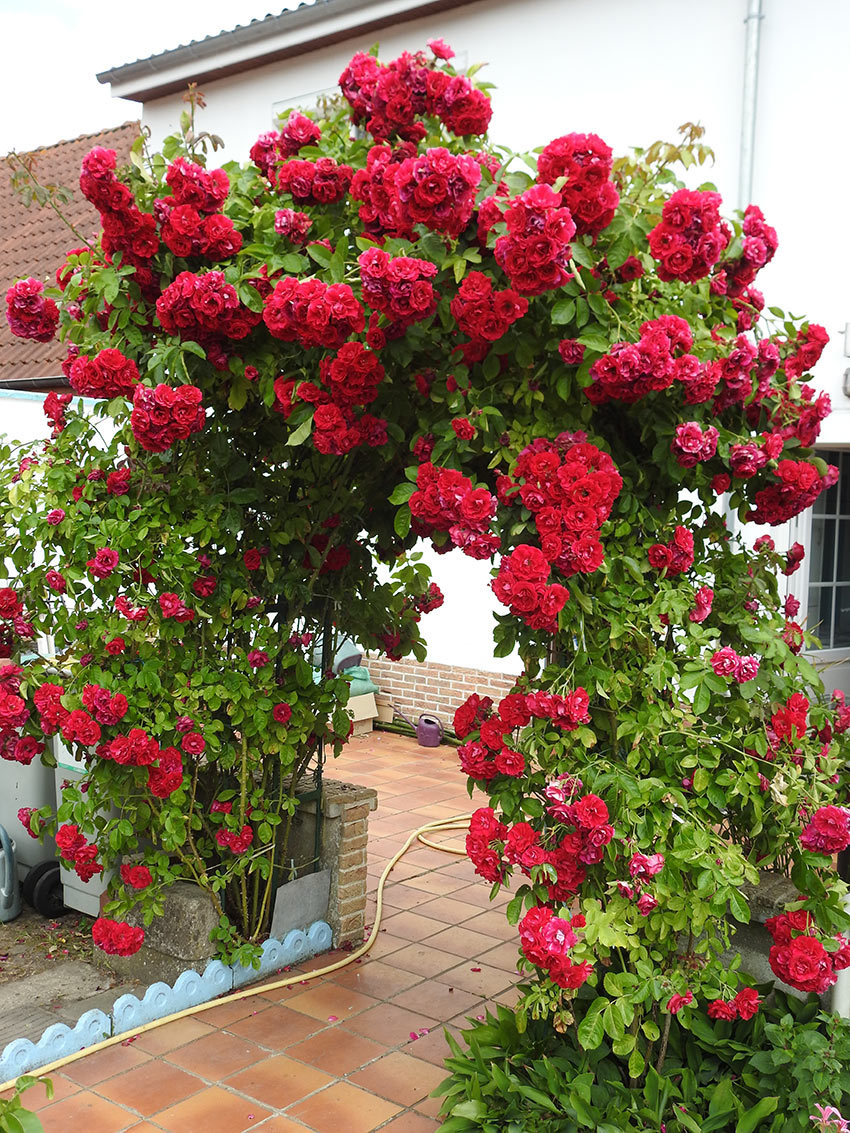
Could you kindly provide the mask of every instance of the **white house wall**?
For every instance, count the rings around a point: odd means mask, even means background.
[[[441,35],[467,62],[488,61],[482,76],[494,81],[492,138],[516,150],[531,149],[569,131],[598,133],[618,152],[659,139],[675,140],[680,123],[701,121],[718,156],[717,165],[689,176],[689,183],[715,182],[729,211],[750,202],[737,200],[747,0],[487,0],[386,30],[381,37],[382,58],[423,47],[427,39]],[[768,302],[823,324],[833,338],[818,368],[816,385],[831,394],[834,412],[824,429],[823,442],[833,447],[850,443],[850,403],[841,390],[842,375],[850,360],[843,357],[843,326],[850,318],[850,291],[844,278],[850,258],[850,228],[845,217],[850,161],[847,121],[850,50],[850,4],[844,0],[764,0],[753,198],[779,233],[780,245],[775,261],[759,278]],[[257,135],[273,126],[273,110],[332,86],[354,52],[371,46],[368,35],[202,86],[208,104],[200,125],[224,138],[227,149],[215,161],[244,160]],[[435,574],[447,597],[446,605],[423,622],[433,661],[515,671],[516,659],[494,662],[489,650],[491,610],[497,608],[486,583],[487,565],[448,557],[435,559]],[[142,116],[156,143],[175,130],[183,104],[178,94],[146,103]],[[785,544],[789,532],[781,531],[776,542]]]

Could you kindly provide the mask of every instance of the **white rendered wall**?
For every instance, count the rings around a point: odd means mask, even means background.
[[[488,61],[482,76],[496,83],[491,138],[516,150],[532,149],[571,131],[598,133],[618,152],[659,139],[677,140],[677,127],[688,120],[703,123],[718,164],[689,176],[688,183],[715,182],[729,212],[750,202],[737,201],[746,0],[487,0],[405,25],[381,35],[381,56],[387,59],[439,35],[470,62]],[[818,367],[815,385],[830,392],[834,411],[823,432],[823,442],[832,446],[850,443],[850,402],[842,393],[844,323],[850,320],[850,290],[843,279],[850,259],[850,229],[842,215],[850,173],[846,91],[850,60],[850,2],[829,0],[802,6],[798,0],[766,0],[764,7],[753,200],[780,234],[776,259],[758,280],[768,302],[824,325],[833,339]],[[207,105],[200,125],[224,138],[227,148],[217,160],[245,160],[255,138],[274,124],[272,109],[333,86],[353,52],[368,49],[372,39],[366,36],[204,86]],[[499,608],[488,587],[488,565],[454,555],[433,558],[435,577],[446,594],[446,605],[422,621],[433,661],[516,672],[516,658],[495,661],[490,653],[491,610]],[[143,115],[156,143],[175,129],[183,105],[179,94],[146,104]],[[788,532],[774,532],[782,545]]]

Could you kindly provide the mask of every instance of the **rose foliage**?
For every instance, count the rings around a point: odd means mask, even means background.
[[[760,998],[722,957],[733,923],[751,915],[742,887],[764,869],[789,870],[801,897],[773,926],[772,969],[793,986],[822,993],[850,961],[842,894],[830,857],[849,843],[841,740],[848,721],[799,650],[811,636],[793,620],[798,602],[780,595],[776,575],[800,565],[761,537],[754,548],[727,530],[722,500],[743,525],[781,525],[833,487],[837,474],[811,452],[829,401],[803,382],[827,341],[822,328],[765,308],[754,279],[777,249],[777,235],[756,206],[725,220],[713,185],[684,188],[671,170],[707,159],[698,131],[618,161],[599,136],[567,133],[522,159],[486,142],[490,97],[436,40],[435,55],[355,56],[340,79],[342,94],[310,118],[296,111],[252,147],[250,163],[209,170],[190,125],[150,158],[140,140],[128,169],[102,148],[84,158],[81,188],[103,217],[98,241],[70,253],[52,288],[24,280],[8,291],[9,320],[16,333],[41,340],[57,329],[68,346],[67,377],[93,407],[53,394],[44,402],[53,435],[39,450],[3,449],[3,520],[8,580],[0,595],[2,757],[51,760],[45,739],[57,735],[86,764],[83,784],[67,788],[58,814],[26,813],[28,830],[58,830],[62,854],[82,875],[115,870],[98,941],[117,953],[139,946],[120,918],[138,901],[151,919],[161,909],[162,889],[180,876],[207,887],[220,910],[222,955],[256,946],[266,929],[299,777],[320,744],[338,752],[347,737],[346,682],[312,670],[311,644],[327,624],[390,657],[425,656],[418,621],[440,599],[414,549],[419,538],[492,564],[497,656],[519,649],[525,672],[500,704],[472,696],[455,717],[463,772],[490,797],[472,819],[467,846],[477,871],[495,886],[516,885],[509,907],[530,981],[518,1018],[550,1016],[588,1051],[609,1040],[635,1080],[664,1059],[670,1017],[751,1020]],[[34,638],[50,637],[52,649],[32,659]]]

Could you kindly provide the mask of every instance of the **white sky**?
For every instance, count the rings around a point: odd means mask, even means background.
[[[0,79],[0,154],[33,149],[136,119],[140,114],[140,104],[111,98],[108,85],[98,84],[95,74],[249,22],[297,5],[293,0],[145,0],[112,0],[104,5],[90,0],[0,0],[0,40],[4,47]]]

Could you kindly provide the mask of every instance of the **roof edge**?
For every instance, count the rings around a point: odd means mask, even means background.
[[[113,96],[145,101],[184,89],[188,81],[208,82],[336,43],[360,33],[376,31],[431,14],[468,5],[477,0],[316,0],[313,4],[301,6],[229,31],[100,73],[96,77],[101,84],[110,84]]]

